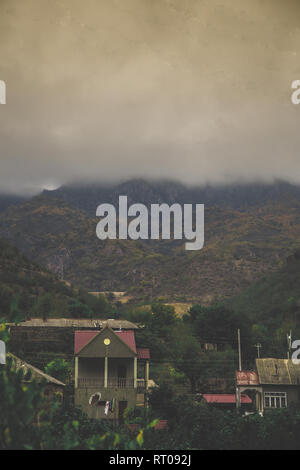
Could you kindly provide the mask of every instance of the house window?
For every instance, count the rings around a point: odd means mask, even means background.
[[[264,394],[264,398],[265,408],[283,408],[287,407],[287,393],[285,392],[265,392]]]

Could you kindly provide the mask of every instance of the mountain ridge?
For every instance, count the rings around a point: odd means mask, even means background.
[[[208,184],[195,186],[188,186],[176,181],[170,180],[155,181],[140,178],[126,181],[120,183],[64,185],[55,190],[44,190],[43,194],[52,197],[61,197],[68,203],[94,216],[98,205],[104,203],[118,204],[118,195],[128,195],[128,204],[137,203],[142,203],[148,206],[155,203],[165,203],[170,204],[177,203],[182,204],[187,203],[198,204],[202,203],[211,206],[215,206],[242,211],[247,211],[263,205],[271,201],[276,201],[282,204],[287,197],[289,201],[293,200],[300,201],[300,185],[296,185],[283,181],[277,181],[273,183],[265,183],[259,182],[255,183],[212,185]]]

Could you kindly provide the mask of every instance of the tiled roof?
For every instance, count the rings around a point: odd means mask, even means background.
[[[300,365],[294,364],[292,360],[288,359],[266,358],[261,359],[256,359],[256,366],[259,378],[260,384],[271,384],[294,385],[300,385]]]
[[[272,358],[258,358],[256,361],[256,366],[257,372],[253,371],[236,371],[236,379],[237,385],[241,386],[265,384],[300,385],[300,364],[294,364],[292,360]]]
[[[208,402],[206,403],[212,403],[231,404],[236,403],[236,395],[234,394],[203,394],[203,398]],[[241,403],[252,403],[252,401],[247,395],[243,394],[241,396]]]
[[[147,348],[137,348],[138,359],[150,359],[150,350]]]

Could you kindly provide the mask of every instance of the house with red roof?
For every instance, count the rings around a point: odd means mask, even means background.
[[[125,409],[137,406],[145,406],[145,396],[147,392],[149,383],[149,367],[150,353],[148,348],[136,348],[135,330],[114,330],[108,326],[100,330],[89,330],[75,331],[74,351],[75,359],[75,405],[81,408],[90,418],[99,419],[110,419],[122,423]]]
[[[200,397],[210,405],[222,409],[234,410],[236,407],[236,394],[204,394]],[[244,411],[251,411],[252,407],[252,400],[249,396],[245,394],[241,394],[240,398],[241,406]]]

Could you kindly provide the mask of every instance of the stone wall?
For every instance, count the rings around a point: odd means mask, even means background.
[[[10,340],[9,347],[10,351],[27,362],[43,370],[46,364],[57,357],[72,361],[74,352],[74,334],[75,330],[80,328],[72,327],[57,327],[45,326],[41,327],[21,326],[10,326]]]

